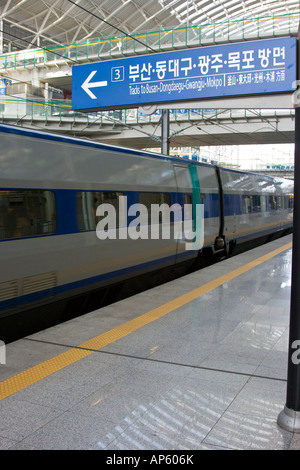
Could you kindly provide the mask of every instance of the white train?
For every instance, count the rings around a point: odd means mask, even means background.
[[[148,273],[189,263],[200,257],[206,249],[229,252],[237,243],[292,230],[293,220],[293,181],[231,170],[210,165],[68,137],[0,124],[0,257],[1,261],[0,280],[0,338],[6,341],[67,318],[67,310],[81,309],[79,300],[88,292],[99,298],[99,289]],[[130,209],[139,203],[149,209],[154,204],[176,205],[180,207],[193,208],[193,215],[198,204],[202,205],[204,217],[203,246],[187,249],[183,238],[167,237],[144,237],[138,235],[151,221],[140,219],[137,227],[136,217],[127,213],[120,223],[120,211],[125,200]],[[97,208],[106,202],[116,208],[117,224],[114,238],[108,234],[100,239],[96,231],[98,224]],[[136,237],[128,237],[129,226],[135,227]],[[162,217],[157,223],[162,225],[166,222]],[[193,227],[198,228],[196,218]],[[126,230],[120,237],[121,229]]]

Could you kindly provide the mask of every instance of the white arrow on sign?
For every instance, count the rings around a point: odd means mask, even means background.
[[[98,71],[92,71],[86,79],[81,86],[84,91],[93,99],[95,99],[97,98],[94,93],[90,90],[90,88],[101,87],[107,86],[107,81],[102,81],[94,82],[90,83],[91,80],[96,73]]]

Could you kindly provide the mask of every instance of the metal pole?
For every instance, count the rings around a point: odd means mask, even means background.
[[[286,400],[286,404],[284,408],[278,416],[278,424],[284,429],[293,432],[300,433],[300,335],[300,289],[299,285],[300,277],[300,104],[296,97],[295,104],[295,154],[294,177],[294,211],[293,234],[292,267],[292,277],[291,294],[290,317],[289,343],[288,362],[288,370]],[[299,72],[300,62],[299,51],[300,39],[300,29],[299,27],[297,59],[298,80],[300,76]]]
[[[169,155],[169,110],[167,109],[162,109],[162,119],[161,140],[161,153],[165,155]]]

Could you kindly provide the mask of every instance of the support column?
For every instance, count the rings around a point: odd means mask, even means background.
[[[162,117],[161,142],[161,153],[165,155],[169,155],[169,110],[167,109],[162,109]]]
[[[292,280],[291,293],[290,316],[289,342],[288,361],[288,370],[286,400],[286,405],[278,417],[277,423],[284,429],[296,433],[300,433],[300,290],[299,286],[300,280],[300,90],[296,95],[294,102],[295,108],[295,154],[294,177],[294,210],[293,233],[292,266]],[[298,81],[300,78],[299,70],[300,66],[300,52],[299,48],[300,42],[300,27],[298,37],[297,67]]]
[[[295,186],[294,193],[294,213],[293,236],[292,267],[292,278],[291,295],[290,318],[289,344],[288,361],[288,374],[287,383],[286,404],[283,410],[278,417],[278,424],[284,429],[293,432],[300,433],[300,351],[298,352],[300,344],[300,291],[299,287],[300,275],[300,106],[295,111],[295,161],[294,182]]]

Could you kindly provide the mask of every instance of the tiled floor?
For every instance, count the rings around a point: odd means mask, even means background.
[[[0,449],[69,449],[130,450],[276,449],[300,449],[300,435],[285,431],[277,425],[277,418],[285,403],[291,267],[291,248],[190,301],[131,333],[84,357],[7,397],[0,401]],[[4,380],[109,330],[221,276],[292,241],[288,236],[174,281],[23,339],[7,345],[7,365],[0,365],[0,381]]]

